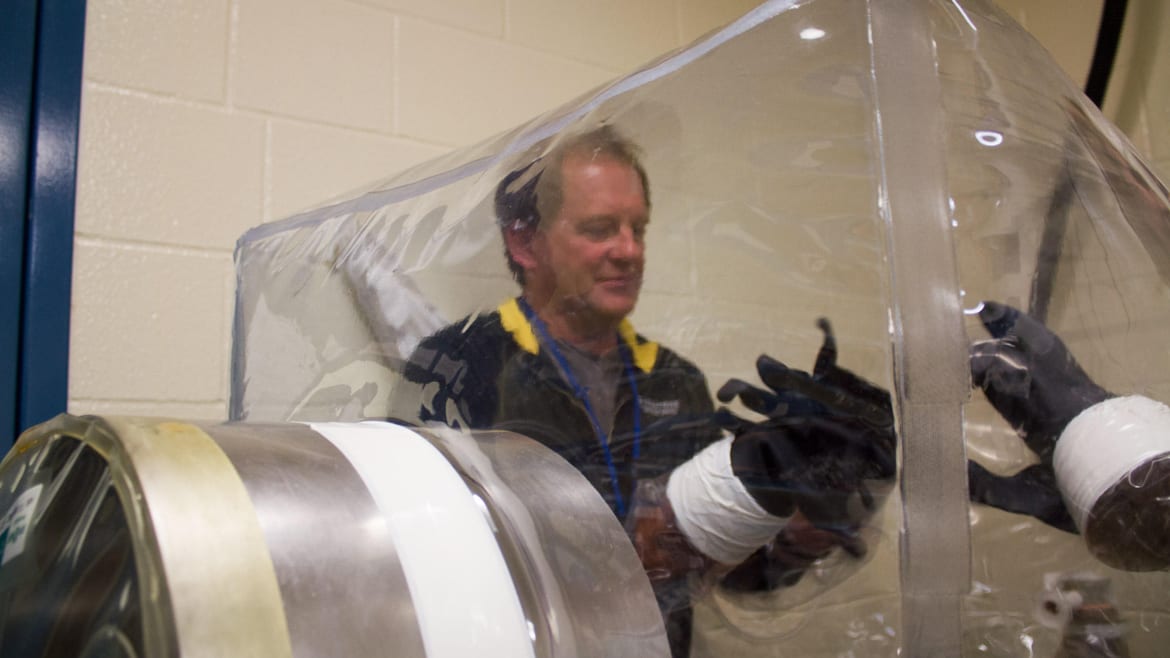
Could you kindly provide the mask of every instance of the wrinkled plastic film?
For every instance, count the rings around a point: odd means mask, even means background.
[[[821,336],[815,320],[826,316],[838,331],[842,365],[889,390],[892,381],[879,213],[864,12],[851,3],[776,3],[767,3],[730,27],[599,92],[466,153],[467,162],[425,166],[362,196],[247,234],[237,250],[241,314],[237,319],[233,414],[249,419],[350,419],[388,416],[416,422],[422,413],[466,421],[458,404],[437,398],[435,389],[403,382],[403,372],[422,341],[446,325],[467,332],[519,291],[507,272],[492,203],[496,185],[508,172],[551,151],[565,136],[610,123],[640,146],[651,186],[652,208],[646,272],[639,304],[630,319],[638,333],[697,365],[712,390],[731,376],[755,380],[754,358],[766,352],[797,368],[810,370]],[[770,592],[742,592],[698,583],[687,606],[696,605],[696,651],[770,646],[815,617],[828,622],[839,639],[855,617],[848,601],[861,596],[869,609],[897,597],[895,526],[883,512],[851,553],[832,549],[792,587]],[[665,414],[696,411],[676,395],[647,393],[647,426]],[[541,421],[506,428],[536,437],[557,435],[562,431]],[[766,51],[781,38],[797,44],[780,68]],[[647,465],[639,477],[658,478],[680,461],[675,457]],[[828,26],[832,43],[799,37],[802,29]],[[462,364],[439,359],[432,370],[454,376]],[[835,589],[837,611],[830,616],[819,593]],[[896,612],[874,620],[883,633],[897,627]],[[609,478],[601,464],[586,476],[602,484]],[[771,621],[780,613],[801,621],[778,626]],[[687,80],[701,80],[709,89],[697,96]],[[612,498],[611,486],[601,484],[598,492]]]
[[[507,174],[551,154],[571,136],[608,124],[637,144],[649,178],[652,204],[641,293],[630,320],[637,333],[677,360],[691,388],[657,391],[641,406],[649,422],[676,421],[693,437],[707,397],[730,377],[755,382],[754,359],[767,353],[792,367],[810,371],[821,340],[816,318],[829,318],[837,332],[841,366],[894,393],[906,468],[902,491],[882,492],[857,545],[770,551],[803,564],[795,573],[778,562],[767,583],[705,571],[680,552],[674,561],[705,575],[680,590],[682,606],[694,609],[694,655],[766,655],[777,650],[874,655],[987,651],[1002,655],[1041,653],[1060,644],[1062,630],[1035,625],[1035,596],[1046,589],[1041,574],[1101,569],[1082,538],[1025,516],[966,501],[963,453],[1000,474],[1038,461],[1015,430],[970,385],[966,346],[988,335],[973,312],[981,299],[997,300],[1034,314],[1066,342],[1086,371],[1112,392],[1166,400],[1165,326],[1166,192],[1025,32],[987,2],[768,2],[728,28],[499,137],[416,168],[342,202],[249,232],[237,247],[239,290],[232,386],[232,416],[252,420],[442,419],[466,428],[478,417],[464,395],[476,357],[426,342],[443,330],[450,345],[467,345],[521,290],[508,271],[493,202],[497,186]],[[635,472],[610,472],[584,417],[557,407],[502,427],[553,446],[580,470],[615,511],[643,506],[632,498],[677,467],[680,456],[652,453]],[[1106,571],[1119,614],[1152,621],[1127,627],[1134,650],[1162,643],[1163,575]],[[434,379],[421,384],[407,376],[413,362]],[[618,432],[618,456],[633,442]]]
[[[1061,339],[1090,380],[1116,395],[1139,394],[1165,402],[1168,361],[1164,334],[1167,294],[1166,195],[1132,148],[1065,76],[1052,66],[1047,53],[1005,15],[982,3],[942,3],[930,14],[943,93],[950,206],[968,333],[972,342],[990,339],[977,314],[982,300],[1000,301],[1030,314]],[[1077,640],[1090,606],[1068,610],[1069,624],[1041,625],[1035,599],[1050,591],[1042,575],[1099,581],[1109,588],[1115,617],[1098,621],[1122,636],[1131,655],[1158,655],[1163,638],[1165,574],[1121,571],[1094,556],[1094,539],[1055,528],[1028,515],[976,503],[972,507],[973,584],[964,602],[964,651],[982,648],[997,655],[1048,655]],[[1043,467],[1043,461],[977,389],[964,409],[967,456],[999,477]],[[1123,545],[1140,530],[1133,510],[1165,519],[1153,497],[1123,513],[1114,510],[1105,517],[1128,520],[1111,528],[1115,544]],[[1118,448],[1107,455],[1093,449],[1079,454],[1079,473],[1113,457]],[[1094,437],[1100,447],[1125,438],[1111,433]],[[1072,504],[1075,487],[1057,495]],[[1051,75],[1034,74],[1050,66]]]

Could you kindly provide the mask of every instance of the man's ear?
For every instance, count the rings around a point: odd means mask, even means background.
[[[503,231],[505,246],[514,261],[526,271],[535,268],[537,264],[536,249],[536,243],[539,230],[536,226],[531,225],[512,226]]]

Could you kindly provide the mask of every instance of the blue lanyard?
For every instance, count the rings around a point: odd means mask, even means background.
[[[607,436],[590,402],[587,390],[577,380],[567,359],[557,346],[545,325],[530,307],[526,300],[521,297],[517,300],[520,308],[556,361],[574,394],[583,405],[603,451],[613,487],[618,515],[623,520],[626,514],[626,507],[620,490],[616,467],[614,463]],[[619,335],[617,339],[619,352],[632,394],[634,421],[633,461],[640,457],[641,412],[640,404],[631,357],[628,347]]]

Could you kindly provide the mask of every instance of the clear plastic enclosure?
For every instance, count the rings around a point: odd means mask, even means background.
[[[434,161],[316,210],[253,229],[240,239],[231,410],[233,421],[318,421],[393,418],[416,424],[436,419],[475,427],[456,402],[436,395],[436,384],[407,376],[426,340],[447,327],[460,337],[522,291],[509,271],[495,205],[497,187],[508,174],[554,152],[565,138],[608,125],[639,146],[652,201],[640,295],[629,320],[639,335],[695,366],[711,394],[730,377],[756,382],[755,359],[765,353],[797,369],[811,371],[822,339],[818,318],[832,322],[841,365],[892,394],[899,430],[902,481],[870,520],[864,552],[836,550],[818,558],[795,584],[744,592],[716,583],[691,591],[694,616],[692,655],[1052,655],[1072,628],[1041,605],[1063,574],[1092,574],[1115,603],[1131,656],[1155,655],[1170,642],[1170,576],[1114,570],[1093,557],[1081,536],[1026,516],[967,502],[967,458],[998,474],[1011,474],[1040,460],[971,383],[967,348],[989,335],[972,312],[983,299],[1005,303],[1028,313],[1060,337],[1091,379],[1112,393],[1170,401],[1170,213],[1166,190],[1035,41],[988,1],[928,0],[913,3],[772,0],[724,29],[495,139]],[[456,386],[460,363],[451,362],[445,385]]]

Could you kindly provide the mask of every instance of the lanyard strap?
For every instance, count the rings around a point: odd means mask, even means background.
[[[607,436],[590,402],[587,389],[581,385],[573,373],[570,363],[558,347],[542,320],[537,316],[524,298],[520,297],[517,302],[525,316],[553,357],[574,394],[583,405],[598,440],[601,445],[611,479],[619,518],[625,518],[626,506],[621,493],[615,465]],[[622,360],[624,370],[632,392],[634,420],[634,438],[630,470],[632,471],[633,463],[640,455],[641,414],[640,403],[632,362],[632,355],[619,334],[617,340],[619,353]]]

